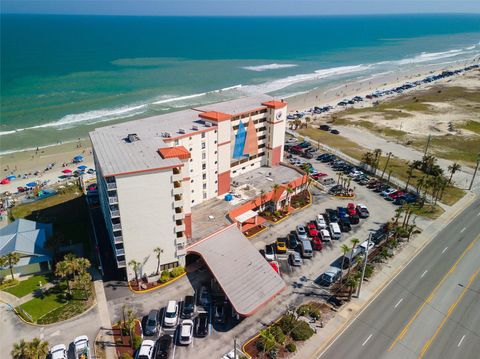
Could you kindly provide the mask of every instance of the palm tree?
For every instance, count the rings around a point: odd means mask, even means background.
[[[412,177],[413,177],[414,169],[415,169],[414,162],[409,162],[407,171],[406,172],[408,177],[407,178],[406,186],[405,187],[404,191],[407,191]]]
[[[355,276],[351,275],[347,275],[347,277],[345,283],[349,289],[349,295],[348,300],[351,300],[352,294],[353,292],[357,287],[359,283],[359,279]]]
[[[159,273],[160,265],[160,259],[162,252],[163,254],[163,249],[159,247],[155,247],[157,248],[154,248],[154,253],[156,254],[157,262],[157,266],[156,275],[160,274]]]
[[[344,265],[345,257],[347,254],[351,249],[346,244],[342,244],[340,248],[343,254],[341,268],[342,278],[343,276]]]
[[[397,226],[400,218],[405,209],[403,206],[401,206],[395,209],[395,219],[394,223],[396,227]]]
[[[289,207],[291,197],[294,192],[294,191],[290,185],[286,188],[287,195],[286,198],[286,202],[287,212],[288,210],[288,205]]]
[[[448,182],[449,185],[452,181],[452,178],[455,173],[461,169],[461,165],[455,162],[452,165],[448,166],[448,171],[450,172],[450,176]]]
[[[27,357],[27,351],[28,343],[23,339],[21,339],[19,343],[14,343],[12,351],[10,353],[13,359],[26,359]]]
[[[18,263],[20,259],[20,255],[16,252],[12,252],[0,258],[0,265],[1,267],[6,266],[10,269],[11,279],[13,280],[14,278],[13,267]]]
[[[27,344],[27,347],[28,357],[32,359],[45,359],[49,351],[49,345],[47,341],[40,340],[39,338],[34,338],[31,342]]]
[[[140,267],[141,263],[133,259],[132,260],[128,262],[128,264],[133,270],[135,275],[135,279],[139,288],[140,288],[140,285],[138,277],[138,271]]]
[[[376,175],[376,172],[378,168],[380,160],[382,154],[382,150],[378,148],[374,150],[374,160],[373,164],[374,166],[373,171],[374,169],[374,175]]]
[[[356,246],[360,243],[360,240],[356,238],[352,238],[354,239],[351,239],[352,247],[351,246],[350,258],[347,275],[347,278],[350,274],[351,266],[352,264],[354,251]]]
[[[372,170],[374,162],[374,155],[372,152],[368,151],[362,155],[362,157],[361,161],[371,169],[369,170]]]

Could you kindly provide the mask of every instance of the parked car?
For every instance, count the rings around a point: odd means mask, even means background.
[[[311,239],[312,248],[315,250],[321,251],[323,249],[322,242],[317,236],[316,236]]]
[[[195,316],[195,335],[198,337],[204,337],[208,335],[209,325],[209,318],[208,313],[204,312],[200,312],[196,318]]]
[[[332,239],[340,240],[342,235],[341,232],[340,228],[337,222],[333,222],[329,224],[329,229]]]
[[[176,301],[172,300],[168,302],[165,312],[164,319],[164,323],[163,323],[165,327],[173,327],[177,324],[178,316],[178,305]],[[203,286],[202,289],[204,288]]]
[[[320,277],[318,281],[320,285],[327,286],[327,287],[331,285],[340,279],[341,275],[341,269],[339,268],[333,267],[329,267]]]
[[[307,240],[307,234],[304,226],[302,225],[298,225],[296,228],[296,232],[299,239],[302,240]]]
[[[307,224],[308,236],[310,237],[314,237],[318,236],[318,233],[315,222],[312,222]]]
[[[336,129],[333,129],[329,132],[336,135],[340,134],[340,131]]]
[[[159,359],[167,359],[169,356],[170,351],[172,343],[172,336],[171,336],[167,334],[163,334],[157,341],[157,352],[156,357]]]
[[[67,347],[63,344],[59,344],[54,346],[50,349],[50,358],[53,359],[67,359]]]
[[[389,196],[391,194],[396,192],[398,190],[394,188],[389,188],[391,187],[384,189],[381,193],[380,191],[380,195],[383,197]]]
[[[310,241],[306,240],[301,240],[300,243],[300,251],[303,258],[312,258],[313,256],[313,250]]]
[[[266,261],[271,261],[275,260],[274,248],[273,245],[266,245],[265,248],[265,258],[268,260]]]
[[[297,252],[291,252],[289,256],[289,260],[292,266],[300,266],[304,263],[303,262],[299,253]]]
[[[322,177],[324,177],[329,176],[325,173],[321,173],[317,172],[317,173],[311,175],[311,179],[312,178],[315,180],[317,180],[321,178]]]
[[[334,223],[338,221],[338,218],[337,211],[333,209],[326,209],[326,212],[328,223]]]
[[[376,244],[372,241],[371,240],[369,244],[369,241],[367,240],[363,242],[359,245],[359,247],[362,252],[364,252],[368,249],[369,252],[375,245]]]
[[[332,245],[332,240],[329,231],[326,229],[322,229],[318,232],[320,232],[320,237],[323,243],[326,243]]]
[[[342,217],[344,218],[340,218],[338,224],[340,228],[341,232],[350,232],[352,228],[351,229],[350,219],[347,217]]]
[[[288,239],[287,244],[288,248],[293,250],[293,249],[297,248],[298,244],[298,238],[295,232],[293,231],[288,235]]]
[[[194,296],[190,295],[186,295],[184,299],[183,304],[182,311],[181,315],[183,319],[190,319],[195,313],[196,306],[195,304],[195,300]]]
[[[277,253],[281,254],[286,253],[287,249],[287,244],[286,246],[287,239],[285,238],[278,238],[276,242],[276,249]]]
[[[320,129],[324,131],[330,131],[331,129],[332,128],[328,125],[322,124],[324,125],[320,125],[319,128]]]
[[[356,208],[354,204],[355,203],[348,203],[347,206],[347,213],[348,215],[352,215],[357,214],[356,212]]]
[[[359,224],[360,220],[359,216],[356,214],[349,216],[348,218],[351,225],[354,225]]]
[[[150,336],[154,335],[158,332],[159,324],[159,311],[157,310],[151,310],[148,315],[145,328],[145,335]]]
[[[224,323],[226,318],[225,317],[225,308],[223,304],[221,304],[215,306],[214,315],[214,319],[215,323]]]
[[[317,230],[324,229],[327,227],[327,224],[325,220],[323,215],[322,214],[318,214],[316,220]]]
[[[82,335],[75,338],[73,342],[74,346],[75,357],[78,358],[85,357],[83,358],[89,359],[90,357],[90,353],[89,340],[87,336],[86,335]]]
[[[179,343],[183,345],[189,345],[192,341],[193,332],[193,328],[194,324],[192,320],[188,319],[184,319],[186,320],[183,320],[180,327],[179,336]]]
[[[279,269],[279,265],[277,261],[272,261],[268,263],[270,264],[270,265],[274,271],[278,274],[280,274]]]
[[[359,217],[362,218],[368,218],[369,216],[369,212],[367,207],[363,204],[358,204],[356,207],[356,211]]]
[[[156,343],[152,340],[143,340],[139,349],[138,348],[137,358],[140,359],[153,359],[155,344]],[[75,358],[81,358],[80,356],[76,355]]]

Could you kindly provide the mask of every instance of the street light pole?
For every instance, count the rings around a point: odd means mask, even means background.
[[[479,165],[480,161],[480,152],[477,156],[476,166],[474,172],[474,174],[473,174],[471,182],[469,187],[468,190],[471,190],[474,182]]]
[[[361,278],[358,289],[357,298],[360,296],[361,287],[364,279],[366,267],[368,259],[368,256],[371,239],[372,234],[370,233],[368,237],[367,243],[367,247],[365,252],[365,256],[363,265]]]
[[[234,336],[234,359],[237,359],[237,351],[236,336]]]

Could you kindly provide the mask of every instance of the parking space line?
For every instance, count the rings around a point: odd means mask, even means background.
[[[177,345],[176,334],[177,331],[176,331],[173,336],[173,344],[172,359],[176,358],[175,357],[175,354]]]
[[[457,347],[460,347],[462,343],[466,336],[467,335],[463,335],[458,344]]]
[[[465,227],[459,232],[462,233],[466,230],[466,227]]]
[[[421,278],[423,278],[425,276],[428,271],[429,270],[426,270],[422,273]]]
[[[395,304],[394,308],[397,308],[399,304],[403,301],[403,298],[402,298]]]
[[[446,251],[447,251],[448,247],[448,246],[444,248],[442,252],[443,255]]]
[[[480,211],[477,215],[477,217],[480,216]]]
[[[362,346],[366,346],[364,345],[370,340],[373,335],[374,334],[370,334],[367,338],[363,343]]]

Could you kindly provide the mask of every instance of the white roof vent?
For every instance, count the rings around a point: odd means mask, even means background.
[[[184,129],[180,129],[177,131],[181,134],[185,134],[186,132],[186,130]]]
[[[205,127],[211,127],[212,125],[210,122],[206,121],[205,122]]]
[[[169,138],[171,137],[171,133],[166,131],[164,132],[163,133],[162,131],[161,136],[165,138]]]
[[[193,130],[198,131],[199,129],[200,128],[196,125],[193,125],[192,128]]]

